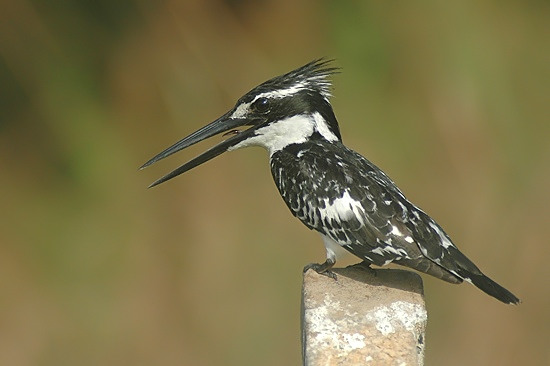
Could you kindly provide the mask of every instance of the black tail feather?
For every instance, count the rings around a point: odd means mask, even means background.
[[[520,300],[516,296],[506,289],[488,277],[481,273],[480,274],[468,273],[463,276],[464,280],[469,281],[481,290],[499,300],[505,303],[510,304],[519,304]]]
[[[445,257],[446,261],[443,266],[451,272],[466,281],[470,282],[484,292],[504,303],[511,304],[519,304],[520,300],[515,295],[482,273],[477,266],[455,247],[449,247],[448,249],[450,255]],[[452,258],[452,262],[448,260]]]

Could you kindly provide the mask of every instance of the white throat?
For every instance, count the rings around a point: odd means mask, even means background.
[[[261,128],[255,131],[256,135],[243,141],[229,149],[229,151],[251,146],[260,146],[266,149],[271,157],[276,152],[291,144],[297,144],[306,142],[315,131],[319,132],[323,137],[329,141],[334,141],[338,139],[330,130],[325,120],[320,114],[316,112],[311,115],[298,115],[283,119]]]

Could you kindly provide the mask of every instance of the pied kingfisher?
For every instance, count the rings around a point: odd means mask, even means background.
[[[329,100],[331,93],[330,76],[338,71],[329,60],[318,59],[288,73],[271,79],[257,86],[240,98],[234,107],[222,116],[163,151],[144,164],[143,168],[196,143],[220,133],[230,137],[151,184],[152,187],[177,176],[225,152],[251,146],[261,146],[268,151],[271,171],[278,190],[291,212],[309,228],[320,233],[326,248],[327,258],[323,264],[312,264],[305,267],[335,278],[331,270],[336,261],[336,248],[342,247],[369,264],[383,266],[393,262],[431,275],[451,283],[470,282],[488,294],[505,303],[517,304],[520,300],[510,292],[483,274],[453,243],[447,234],[433,219],[407,199],[391,179],[380,169],[364,157],[343,144],[338,123]]]

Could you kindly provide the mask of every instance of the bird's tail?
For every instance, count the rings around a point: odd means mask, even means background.
[[[518,304],[520,301],[516,296],[506,289],[482,273],[466,273],[457,271],[457,274],[461,277],[466,281],[470,282],[483,291],[489,295],[492,296],[501,301],[508,304]]]
[[[517,304],[521,301],[509,291],[482,273],[479,268],[454,246],[451,246],[445,249],[449,252],[437,260],[422,256],[417,258],[403,258],[395,262],[395,263],[412,268],[448,282],[456,284],[466,281],[471,283],[487,294],[507,304]]]
[[[507,304],[517,304],[521,301],[516,296],[506,289],[485,275],[463,254],[455,247],[449,247],[450,255],[454,262],[447,268],[451,273],[455,274],[462,279],[473,284],[487,294]]]

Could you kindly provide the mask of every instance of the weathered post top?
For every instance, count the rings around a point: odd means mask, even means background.
[[[419,275],[409,271],[394,269],[371,269],[360,265],[356,265],[334,270],[338,277],[337,281],[310,270],[304,274],[302,297],[302,342],[303,362],[305,366],[331,365],[423,365],[425,328],[428,320],[424,302],[422,281]]]

